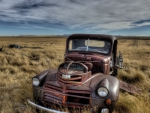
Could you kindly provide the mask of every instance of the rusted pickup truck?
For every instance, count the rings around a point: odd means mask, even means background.
[[[53,112],[63,112],[55,110],[48,108],[52,105],[60,106],[69,108],[90,108],[91,112],[98,113],[112,113],[119,96],[119,90],[120,86],[119,81],[115,76],[117,75],[117,68],[122,68],[123,59],[122,59],[121,55],[117,55],[117,38],[109,35],[87,34],[74,34],[69,36],[66,42],[66,49],[64,59],[64,63],[59,65],[58,69],[53,69],[47,70],[33,77],[32,82],[33,80],[33,92],[35,103],[28,100],[29,103],[41,109]]]

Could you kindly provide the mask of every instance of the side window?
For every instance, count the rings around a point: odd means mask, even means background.
[[[74,49],[72,47],[72,40],[70,40],[69,45],[69,50],[70,50]]]

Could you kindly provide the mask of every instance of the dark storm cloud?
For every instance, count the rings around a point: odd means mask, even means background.
[[[43,1],[39,2],[32,2],[29,0],[25,0],[27,1],[24,1],[20,3],[16,4],[13,6],[12,5],[12,9],[16,10],[18,13],[23,14],[27,13],[32,9],[36,9],[34,10],[44,7],[44,8],[49,7],[59,7],[59,4],[53,3],[48,3]]]
[[[0,21],[7,22],[13,22],[17,24],[27,24],[31,25],[32,24],[42,26],[57,27],[61,26],[65,27],[69,29],[74,29],[95,30],[102,30],[100,29],[107,30],[128,29],[141,26],[150,25],[150,12],[150,1],[148,0],[14,0],[16,1],[8,0],[1,0],[0,3]]]
[[[34,9],[42,7],[59,7],[59,4],[53,3],[48,3],[41,1],[43,2],[29,2],[29,0],[25,1],[21,2],[23,3],[19,3],[13,6],[12,9],[20,10],[25,9]]]
[[[81,4],[84,3],[80,0],[66,0],[69,2],[75,4],[73,3],[77,4]]]
[[[149,20],[141,20],[133,23],[136,24],[141,24],[146,22],[150,22],[150,18]]]

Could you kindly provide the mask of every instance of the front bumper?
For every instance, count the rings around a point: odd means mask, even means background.
[[[51,109],[38,105],[31,101],[27,99],[28,103],[33,106],[39,109],[43,109],[42,110],[54,113],[67,113],[69,112],[64,112],[56,110]]]
[[[68,112],[64,112],[52,109],[48,108],[38,105],[31,101],[27,99],[28,103],[33,106],[39,109],[50,112],[55,113],[70,113]],[[104,107],[101,111],[101,113],[109,113],[109,109],[105,108]]]

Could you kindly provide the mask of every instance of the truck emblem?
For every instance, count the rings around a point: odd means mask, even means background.
[[[72,77],[69,75],[64,75],[63,73],[62,78],[65,79],[70,79]]]

